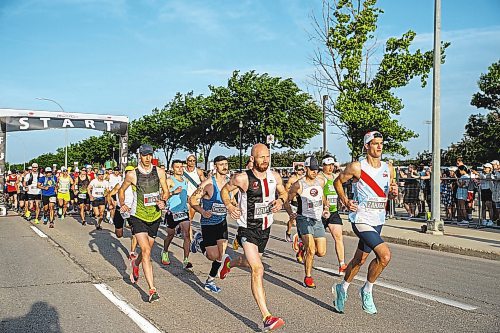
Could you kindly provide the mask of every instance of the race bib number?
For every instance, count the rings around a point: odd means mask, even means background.
[[[320,200],[316,201],[312,201],[307,203],[307,205],[309,209],[313,209],[322,205],[322,201]]]
[[[53,197],[49,197],[49,202],[52,203],[56,203],[56,197],[52,196]]]
[[[104,195],[104,189],[102,188],[94,188],[94,197],[103,197]]]
[[[86,199],[87,198],[87,194],[85,193],[79,193],[78,196],[78,198],[82,199]]]
[[[273,207],[272,203],[255,203],[254,216],[255,219],[260,218],[264,218],[269,216],[272,215],[272,207]]]
[[[212,208],[211,210],[213,215],[226,215],[227,213],[227,209],[225,205],[220,203],[213,203]]]
[[[29,186],[29,189],[33,191],[36,191],[38,189],[36,183],[34,186],[33,184]]]
[[[159,192],[153,192],[155,193],[144,194],[144,198],[143,202],[145,207],[152,206],[156,205],[156,203],[159,199]]]
[[[337,203],[338,195],[327,195],[327,199],[330,205],[337,205]]]
[[[60,193],[64,194],[69,192],[70,191],[66,188],[62,187],[59,188],[59,193]]]
[[[369,198],[366,204],[366,208],[372,210],[385,210],[387,199],[388,198],[375,197],[373,198]]]
[[[16,182],[11,181],[10,183],[9,181],[9,186],[14,187],[16,183]]]
[[[173,220],[176,222],[182,220],[184,220],[189,217],[188,216],[187,212],[174,212],[176,213],[172,213],[173,217]]]

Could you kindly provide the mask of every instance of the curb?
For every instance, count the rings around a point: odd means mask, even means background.
[[[383,240],[389,243],[413,247],[426,249],[435,251],[444,252],[480,258],[492,260],[500,261],[500,253],[482,251],[474,249],[461,247],[421,241],[414,240],[410,239],[386,236],[382,236]],[[347,230],[343,230],[343,235],[351,237],[357,237],[354,232]],[[286,225],[287,221],[275,220],[274,223],[282,225]]]

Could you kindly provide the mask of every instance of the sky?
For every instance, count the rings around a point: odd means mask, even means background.
[[[67,112],[76,112],[121,115],[134,119],[162,107],[173,98],[176,92],[206,94],[210,85],[225,85],[233,70],[251,70],[294,80],[304,91],[314,91],[310,78],[315,69],[311,59],[317,45],[309,38],[313,30],[311,15],[321,15],[321,0],[199,1],[171,0],[0,0],[0,108],[59,111],[57,104],[35,98],[55,99]],[[461,138],[469,115],[483,111],[470,106],[471,95],[478,91],[477,81],[492,63],[500,60],[500,0],[442,0],[442,39],[452,43],[446,52],[446,64],[441,67],[441,140],[443,149]],[[418,34],[411,49],[430,50],[433,46],[433,0],[406,1],[382,0],[376,4],[385,11],[379,18],[376,36],[378,41],[400,36],[410,29]],[[406,144],[411,156],[429,148],[428,126],[424,122],[432,117],[432,79],[424,90],[417,79],[395,91],[406,106],[398,117],[402,124],[421,135]],[[63,130],[8,133],[7,141],[7,162],[18,163],[63,146],[66,138]],[[349,161],[347,145],[335,127],[328,126],[327,148],[341,161]],[[67,132],[69,142],[76,142],[100,132],[74,129]],[[304,151],[318,150],[323,146],[321,133],[307,144]],[[210,156],[237,154],[239,150],[216,147]],[[186,152],[178,152],[176,157],[185,158]]]

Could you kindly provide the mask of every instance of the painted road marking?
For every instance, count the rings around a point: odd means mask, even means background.
[[[458,308],[468,311],[476,310],[477,307],[456,301],[441,297],[433,295],[410,289],[386,283],[377,281],[376,285],[408,294],[444,304]],[[314,267],[317,269],[325,272],[332,273],[338,276],[338,271],[329,268],[319,267]],[[353,279],[364,282],[366,280],[360,277],[356,277]]]
[[[159,330],[156,327],[143,317],[136,311],[126,302],[120,298],[116,296],[112,289],[107,285],[103,283],[93,285],[109,300],[114,304],[126,315],[133,321],[134,321],[143,332],[148,333],[163,333]]]
[[[30,226],[33,231],[41,237],[43,238],[47,238],[47,235],[45,234],[40,230],[36,227],[34,226]]]

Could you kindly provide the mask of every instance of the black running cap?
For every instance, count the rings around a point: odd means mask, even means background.
[[[147,155],[151,154],[151,156],[154,152],[154,150],[152,146],[148,144],[144,144],[139,147],[139,153],[142,155]]]
[[[319,163],[315,156],[311,156],[307,158],[304,163],[304,166],[310,169],[311,170],[319,170]]]
[[[221,155],[218,156],[214,158],[214,163],[215,163],[222,161],[227,161],[227,158],[225,156]]]

